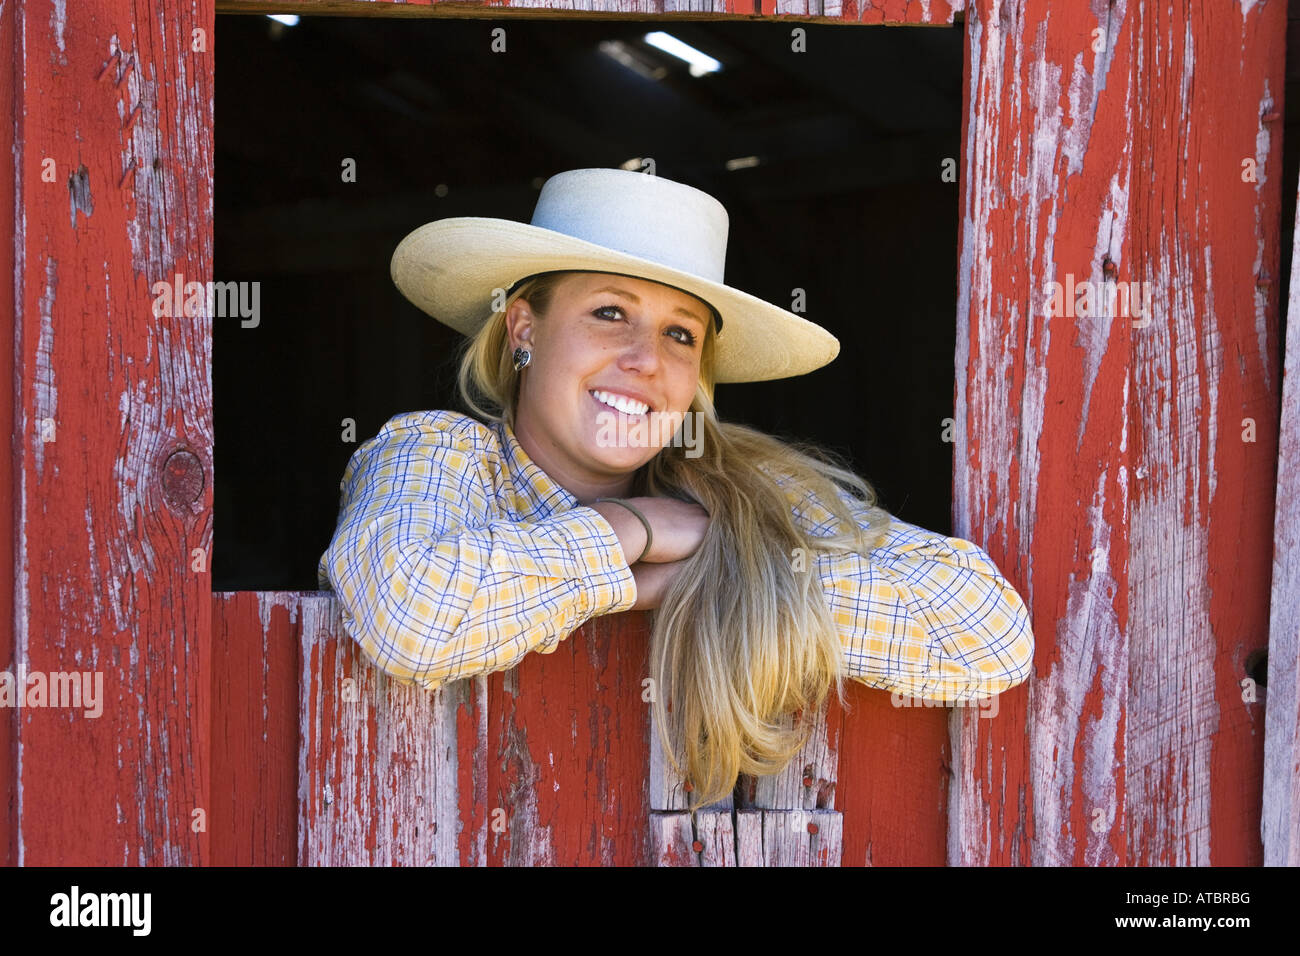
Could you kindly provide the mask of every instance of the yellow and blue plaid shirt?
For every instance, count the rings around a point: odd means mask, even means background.
[[[418,411],[395,416],[353,454],[343,475],[339,522],[317,569],[321,590],[334,590],[341,604],[344,627],[377,666],[395,679],[432,688],[453,680],[514,667],[529,652],[552,653],[563,639],[592,617],[630,609],[637,599],[635,580],[612,526],[599,512],[582,505],[529,458],[507,424],[488,425],[451,411]],[[1034,646],[1028,614],[1022,600],[982,549],[970,542],[928,531],[892,517],[885,542],[867,555],[846,552],[818,554],[813,562],[843,642],[849,676],[867,685],[919,699],[951,701],[980,699],[1021,683],[1030,674]],[[808,533],[825,536],[835,531],[835,516],[809,494],[791,512]]]

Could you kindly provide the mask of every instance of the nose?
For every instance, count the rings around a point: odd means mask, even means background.
[[[621,348],[618,363],[620,369],[630,372],[634,371],[646,375],[652,375],[657,369],[660,362],[659,347],[659,339],[654,328],[638,327],[629,330],[627,339]]]

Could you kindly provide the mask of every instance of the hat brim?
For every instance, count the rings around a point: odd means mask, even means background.
[[[559,232],[511,220],[480,217],[454,217],[427,223],[408,234],[397,246],[390,264],[391,278],[404,296],[421,310],[467,336],[474,335],[491,314],[494,289],[506,289],[523,277],[552,270],[608,271],[665,283],[700,297],[719,311],[724,324],[715,342],[715,378],[718,383],[764,381],[806,374],[830,363],[839,353],[840,343],[829,331],[791,312],[732,287]]]

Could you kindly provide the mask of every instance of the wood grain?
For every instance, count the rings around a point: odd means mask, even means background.
[[[210,740],[212,427],[210,320],[207,315],[155,316],[152,285],[178,275],[205,282],[212,274],[212,54],[191,50],[192,28],[213,29],[210,5],[106,0],[93,4],[5,4],[0,35],[14,90],[3,94],[17,186],[12,211],[15,293],[13,398],[14,482],[12,662],[19,674],[70,672],[101,674],[105,699],[99,718],[64,708],[26,708],[11,713],[19,749],[13,770],[10,855],[24,865],[195,865],[209,862]]]
[[[1242,702],[1244,662],[1266,635],[1277,390],[1276,276],[1281,149],[1274,118],[1283,75],[1284,4],[1112,3],[1096,6],[978,0],[965,13],[968,42],[961,236],[954,533],[983,545],[1030,604],[1037,641],[1035,676],[1005,699],[996,722],[962,712],[956,716],[949,864],[1240,865],[1260,863],[1259,820],[1263,704]],[[1049,315],[1050,282],[1150,282],[1153,306],[1149,314]],[[1257,182],[1243,181],[1243,160],[1257,164]],[[1256,441],[1242,441],[1245,418],[1256,422]]]
[[[1262,819],[1263,866],[1300,866],[1300,504],[1300,391],[1300,332],[1292,331],[1287,337],[1286,344],[1278,458],[1267,673]],[[1293,254],[1288,316],[1300,316],[1300,274]],[[1300,200],[1295,211],[1297,231],[1300,235]]]
[[[294,865],[297,861],[298,714],[299,710],[299,646],[302,629],[319,627],[320,607],[334,603],[328,598],[289,592],[220,592],[213,595],[212,724],[212,811],[210,817],[212,864],[217,866]]]
[[[598,0],[568,3],[551,0],[513,0],[501,3],[489,3],[484,0],[413,0],[399,3],[392,0],[293,0],[289,3],[272,3],[265,0],[217,0],[217,13],[295,12],[304,15],[411,17],[461,17],[482,18],[485,14],[505,20],[517,16],[529,18],[601,18],[730,19],[760,16],[797,20],[870,24],[949,25],[964,8],[965,0],[792,0]]]
[[[22,377],[18,362],[4,363],[0,375],[0,433],[13,435],[14,467],[0,469],[0,500],[12,506],[0,509],[0,580],[15,583],[15,587],[0,587],[0,649],[0,668],[11,668],[16,658],[15,631],[18,580],[14,570],[22,558],[24,543],[17,521],[17,485],[23,437],[15,427],[15,417],[21,413],[14,400],[18,380]],[[5,341],[20,342],[20,324],[10,303],[17,303],[25,278],[16,268],[16,254],[21,245],[18,212],[25,182],[20,170],[22,124],[8,121],[0,123],[0,180],[17,183],[14,191],[0,189],[0,232],[14,236],[16,241],[0,243],[0,300],[7,304],[0,308],[0,335]],[[17,757],[18,731],[16,712],[0,713],[0,866],[14,866],[18,860]],[[0,115],[7,119],[19,115],[23,86],[21,32],[16,3],[0,7],[0,58],[6,78],[0,82]]]

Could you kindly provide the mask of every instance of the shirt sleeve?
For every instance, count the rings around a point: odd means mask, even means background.
[[[983,549],[971,542],[927,530],[890,515],[885,541],[866,555],[849,552],[819,553],[814,563],[844,647],[849,676],[865,685],[915,698],[956,702],[991,696],[1024,682],[1032,671],[1034,641],[1025,603]],[[837,524],[831,512],[806,494],[794,515],[810,533],[821,536],[832,534]],[[844,492],[842,497],[866,527],[864,504]]]
[[[595,510],[581,505],[539,520],[517,521],[499,516],[484,460],[488,449],[476,423],[452,424],[445,412],[398,415],[353,454],[345,472],[342,506],[333,539],[320,561],[319,578],[338,594],[345,629],[375,664],[393,678],[432,688],[449,681],[513,667],[529,652],[553,653],[559,642],[591,617],[630,608],[636,601],[636,583],[611,524]]]
[[[982,549],[963,539],[939,535],[892,517],[885,542],[866,556],[850,553],[820,555],[817,562],[824,590],[843,640],[850,676],[866,685],[920,699],[962,701],[995,695],[1024,681],[1031,672],[1034,645],[1028,612],[1021,598]]]

